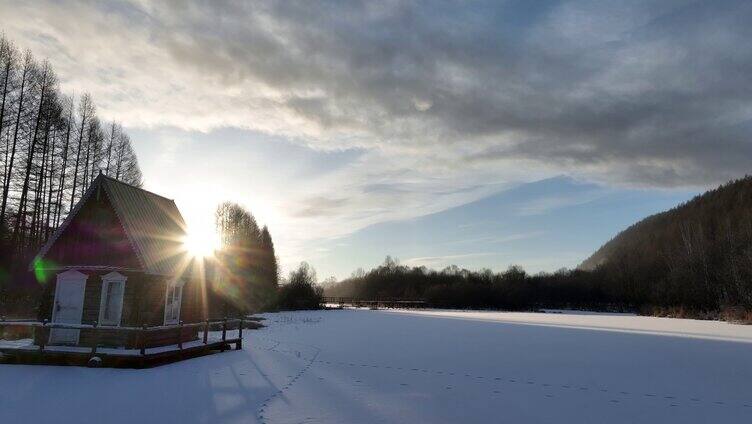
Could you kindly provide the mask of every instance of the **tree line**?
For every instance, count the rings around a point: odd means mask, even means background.
[[[487,269],[472,271],[452,265],[441,270],[435,270],[424,267],[407,267],[388,256],[383,264],[369,271],[357,270],[348,278],[325,287],[325,296],[346,297],[368,300],[390,299],[411,300],[425,300],[428,306],[440,308],[531,310],[539,308],[620,309],[625,306],[614,301],[599,279],[593,272],[561,270],[551,274],[545,273],[531,275],[519,266],[510,266],[506,271],[497,272]]]
[[[521,267],[513,266],[503,272],[496,273],[489,270],[471,271],[453,266],[437,271],[421,267],[406,267],[389,258],[381,265],[367,272],[360,270],[347,279],[326,287],[326,295],[367,299],[424,299],[433,307],[506,309],[511,310],[533,310],[539,308],[568,308],[619,311],[637,311],[648,314],[752,321],[752,176],[727,183],[669,211],[646,218],[619,234],[574,270],[563,269],[553,273],[527,274]]]

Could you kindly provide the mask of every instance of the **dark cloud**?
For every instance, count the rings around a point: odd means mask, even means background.
[[[608,173],[614,167],[625,181],[663,185],[714,183],[747,172],[752,164],[752,47],[752,3],[723,1],[710,3],[633,4],[628,9],[576,2],[497,2],[469,4],[465,2],[389,3],[360,2],[226,3],[187,8],[181,3],[173,4],[158,38],[179,62],[233,83],[250,79],[284,93],[279,104],[325,130],[358,129],[377,142],[425,146],[424,154],[441,156],[435,151],[462,142],[467,148],[455,153],[462,163],[522,157],[568,167],[587,166]]]
[[[384,2],[332,1],[316,2],[249,2],[243,1],[120,3],[96,6],[146,35],[149,44],[180,72],[192,72],[212,85],[181,88],[190,94],[195,89],[197,101],[212,97],[200,122],[281,132],[327,149],[356,147],[396,152],[444,167],[505,166],[519,158],[557,168],[554,172],[579,172],[628,183],[667,186],[713,184],[748,172],[752,163],[752,2],[744,1],[687,2],[675,0],[619,2],[590,1]],[[223,109],[221,100],[222,90],[232,94]],[[251,113],[242,113],[247,104]]]

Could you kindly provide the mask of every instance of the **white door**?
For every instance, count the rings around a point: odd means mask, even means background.
[[[83,309],[85,286],[88,276],[80,272],[74,270],[70,270],[57,275],[55,298],[53,305],[52,323],[77,324],[81,324]],[[49,344],[77,344],[79,339],[80,330],[76,329],[56,329],[52,328],[50,332]]]

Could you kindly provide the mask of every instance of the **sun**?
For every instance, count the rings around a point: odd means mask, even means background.
[[[212,232],[190,232],[183,238],[183,244],[187,252],[188,252],[195,257],[209,257],[214,255],[215,251],[219,249],[219,241],[217,236]]]

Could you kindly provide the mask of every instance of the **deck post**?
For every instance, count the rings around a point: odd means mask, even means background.
[[[139,364],[142,369],[145,364],[146,349],[147,339],[147,325],[142,323],[142,327],[139,333],[139,339],[140,339],[139,343],[140,353]]]
[[[183,343],[182,339],[183,331],[183,326],[184,324],[182,320],[179,321],[178,334],[178,341],[179,355],[180,359],[183,359]]]
[[[208,317],[205,321],[204,325],[204,329],[203,342],[205,345],[208,343],[209,321],[209,320]]]
[[[226,339],[227,323],[227,317],[223,318],[222,331],[222,340],[221,349],[222,353],[224,351],[226,347],[226,342],[225,344]]]
[[[243,331],[244,321],[242,317],[240,319],[239,325],[238,336],[238,340],[236,344],[236,350],[240,350],[242,349],[243,335]]]
[[[144,356],[145,354],[146,347],[147,333],[147,325],[143,323],[140,333],[140,355]]]
[[[47,319],[44,319],[42,323],[40,338],[39,337],[40,343],[40,353],[43,353],[45,345],[46,339],[46,329],[45,327],[47,323]]]
[[[96,354],[98,343],[99,334],[98,327],[98,322],[94,320],[93,327],[93,342],[90,357],[91,359]]]

